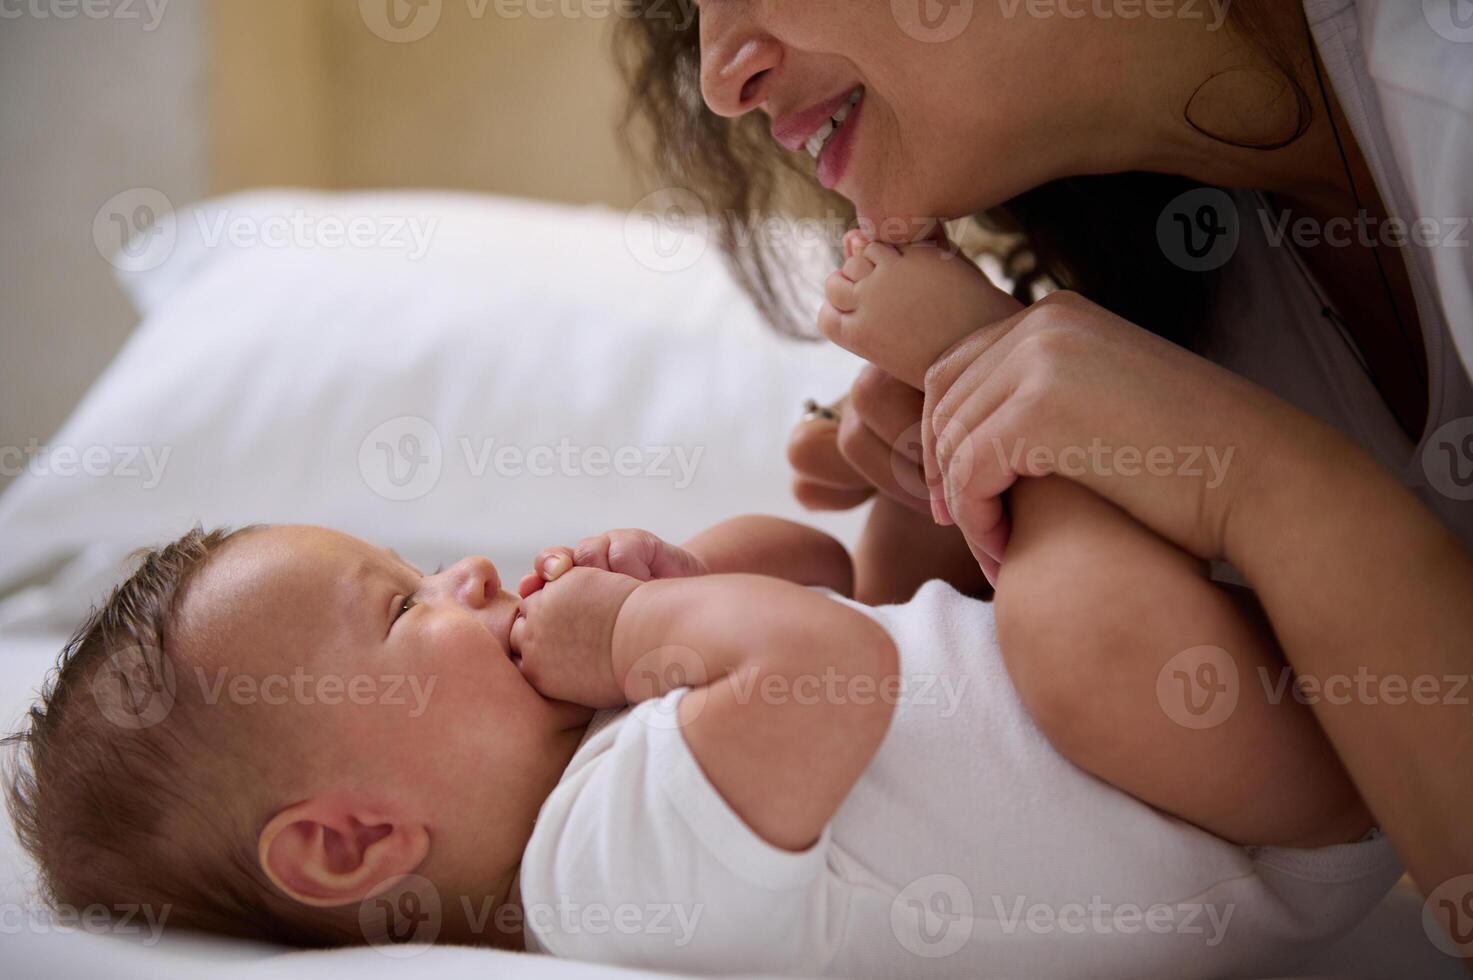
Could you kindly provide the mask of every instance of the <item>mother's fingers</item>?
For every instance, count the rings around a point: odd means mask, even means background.
[[[838,423],[828,419],[809,419],[794,428],[787,449],[788,460],[800,480],[829,488],[843,490],[866,490],[871,486],[843,456],[838,447]]]
[[[794,479],[792,493],[798,503],[807,510],[820,511],[848,511],[868,501],[876,492],[874,486],[867,486],[861,489],[844,489],[827,486],[801,478]]]
[[[918,464],[921,460],[920,426],[925,400],[923,393],[873,365],[866,365],[852,386],[850,394],[850,407],[877,436]]]
[[[898,450],[895,444],[882,439],[864,423],[857,413],[847,413],[841,422],[838,437],[839,448],[848,462],[877,488],[891,498],[924,515],[929,509],[929,496],[924,482],[923,471],[918,462]]]

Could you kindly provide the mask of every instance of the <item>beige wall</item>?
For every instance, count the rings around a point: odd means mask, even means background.
[[[212,57],[213,187],[222,191],[263,184],[305,184],[334,187],[450,187],[561,200],[628,205],[641,196],[630,168],[618,153],[615,131],[621,88],[611,60],[608,18],[497,16],[517,6],[477,0],[423,0],[422,18],[439,11],[438,23],[424,37],[404,43],[383,39],[369,24],[392,4],[407,18],[418,9],[403,0],[213,0]]]

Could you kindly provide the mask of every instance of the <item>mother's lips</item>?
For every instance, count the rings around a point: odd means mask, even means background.
[[[772,125],[772,134],[775,140],[789,150],[796,151],[802,149],[812,135],[850,99],[856,87],[851,85],[841,93],[826,101],[798,112],[776,118]]]

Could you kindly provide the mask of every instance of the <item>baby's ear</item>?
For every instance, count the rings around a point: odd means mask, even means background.
[[[258,843],[258,860],[263,871],[282,892],[305,905],[316,907],[334,907],[356,903],[390,888],[398,877],[409,874],[421,866],[429,849],[429,831],[425,825],[388,818],[342,800],[316,798],[293,805],[272,818],[261,832]]]

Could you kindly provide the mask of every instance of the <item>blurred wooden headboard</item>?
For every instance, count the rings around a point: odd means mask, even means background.
[[[599,202],[626,207],[641,197],[640,183],[619,151],[614,132],[623,98],[610,47],[611,15],[619,4],[504,3],[497,0],[214,0],[211,8],[209,78],[213,190],[222,192],[258,185],[308,185],[334,188],[427,186],[480,190],[581,203]],[[566,8],[583,10],[584,16],[532,16]]]

